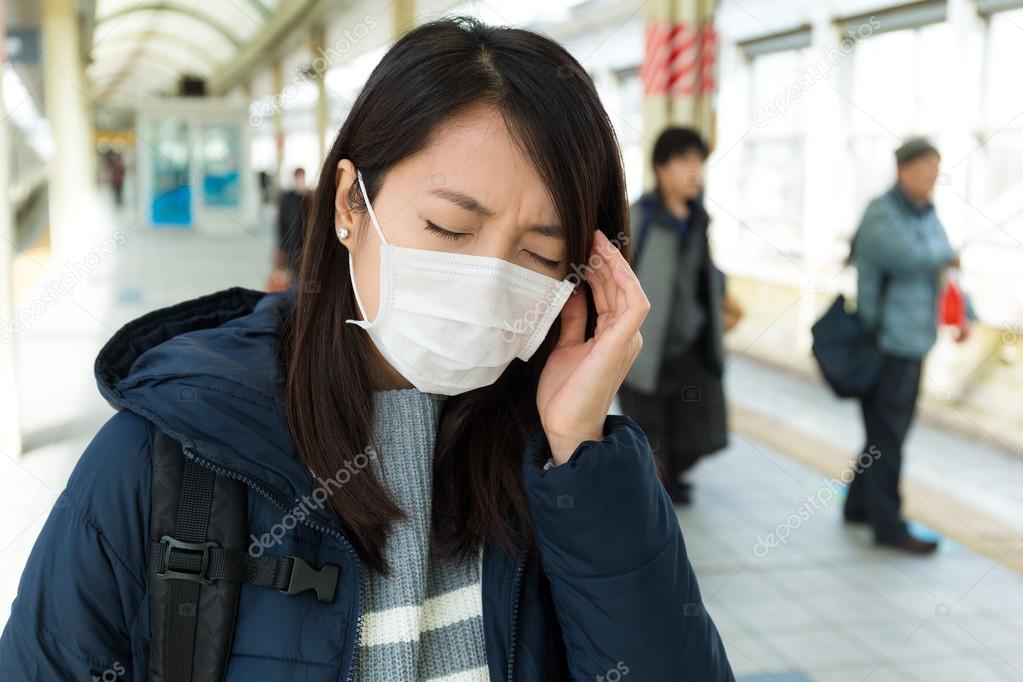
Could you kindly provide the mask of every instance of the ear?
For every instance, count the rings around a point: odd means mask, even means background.
[[[359,221],[353,209],[349,204],[349,196],[356,179],[356,170],[354,164],[348,159],[342,159],[337,166],[335,178],[336,189],[335,200],[335,219],[334,223],[335,233],[342,228],[348,228],[350,236],[354,234]]]

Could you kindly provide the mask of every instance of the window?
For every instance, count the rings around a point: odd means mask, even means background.
[[[606,107],[618,138],[622,156],[630,202],[636,201],[643,192],[643,179],[649,159],[645,150],[644,136],[651,134],[643,130],[643,88],[638,66],[614,72],[616,85],[617,96],[614,102],[607,102]]]
[[[749,63],[751,112],[752,125],[743,145],[744,160],[738,180],[742,206],[740,218],[745,225],[741,231],[752,230],[757,235],[739,234],[744,249],[770,256],[796,254],[800,249],[805,178],[804,155],[804,122],[803,91],[798,81],[800,68],[808,57],[806,52],[791,49],[755,55]]]
[[[843,101],[849,128],[849,145],[852,167],[850,176],[852,205],[862,211],[871,198],[881,193],[894,182],[895,174],[893,152],[902,140],[912,135],[927,135],[941,148],[940,132],[953,105],[952,99],[961,95],[947,85],[947,75],[953,69],[948,60],[959,58],[957,51],[948,49],[952,38],[949,25],[945,22],[915,28],[892,31],[867,38],[856,45],[850,64],[850,85]]]

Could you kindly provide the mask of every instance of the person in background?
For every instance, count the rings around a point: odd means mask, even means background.
[[[304,222],[308,207],[308,196],[309,192],[304,168],[299,167],[294,170],[293,177],[294,181],[293,188],[282,192],[278,204],[277,237],[277,249],[274,259],[274,269],[267,288],[271,291],[280,291],[296,280],[300,262],[304,231]]]
[[[938,300],[943,270],[959,266],[959,255],[950,244],[931,199],[939,173],[940,154],[925,138],[912,138],[896,149],[897,181],[893,187],[869,203],[853,240],[851,260],[858,268],[858,313],[868,328],[874,330],[884,359],[878,380],[871,392],[859,400],[867,439],[863,450],[870,464],[860,469],[850,484],[843,511],[846,522],[871,524],[876,543],[921,555],[936,550],[938,543],[913,537],[901,515],[899,483],[903,444],[915,414],[924,357],[936,341]],[[969,319],[976,319],[971,306],[967,303],[967,322],[958,330],[957,341],[965,340],[969,331]]]
[[[644,344],[619,393],[621,410],[639,422],[658,460],[660,479],[676,504],[690,504],[692,486],[682,477],[701,457],[727,446],[727,426],[723,383],[723,331],[737,323],[743,312],[736,302],[725,295],[724,276],[713,264],[708,241],[709,217],[702,202],[703,166],[710,150],[696,130],[674,126],[663,131],[654,145],[652,161],[657,185],[631,206],[630,220],[635,241],[631,262],[651,302],[651,310],[641,330]]]
[[[126,171],[125,163],[121,154],[115,151],[110,154],[108,163],[109,179],[113,192],[115,200],[115,205],[119,207],[123,206],[123,188]]]
[[[260,189],[260,198],[262,203],[265,204],[270,202],[270,175],[266,170],[262,169],[257,172],[258,185]]]

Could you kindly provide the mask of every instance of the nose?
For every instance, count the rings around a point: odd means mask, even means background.
[[[494,223],[489,225],[482,231],[474,246],[473,255],[497,258],[513,263],[516,255],[518,238],[514,227],[499,223]]]

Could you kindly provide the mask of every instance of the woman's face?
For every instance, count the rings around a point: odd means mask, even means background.
[[[429,147],[392,167],[372,204],[387,242],[399,246],[498,258],[560,280],[569,274],[565,242],[555,207],[530,159],[516,146],[497,109],[491,107],[475,109],[451,119],[437,130]],[[375,319],[379,300],[380,240],[367,213],[348,211],[347,199],[353,186],[359,192],[353,163],[346,158],[339,164],[336,200],[335,229],[348,228],[350,235],[340,241],[351,250],[357,288],[369,319]]]

